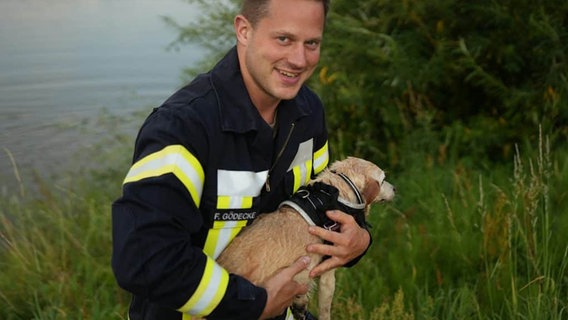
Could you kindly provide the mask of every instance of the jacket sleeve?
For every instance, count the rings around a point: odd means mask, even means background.
[[[113,249],[112,258],[112,267],[119,286],[133,294],[162,307],[210,319],[254,319],[260,316],[266,303],[266,291],[235,275],[231,275],[203,252],[202,248],[194,245],[192,238],[206,227],[199,209],[204,181],[204,171],[200,160],[208,151],[206,133],[197,122],[188,128],[187,122],[165,110],[151,115],[143,126],[136,141],[133,163],[123,183],[123,195],[112,206]],[[194,143],[190,145],[183,137],[191,136]]]

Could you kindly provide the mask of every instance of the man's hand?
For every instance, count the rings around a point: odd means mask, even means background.
[[[309,227],[309,232],[331,243],[332,244],[311,244],[306,247],[307,252],[320,254],[324,256],[330,256],[330,258],[325,260],[311,270],[310,277],[317,277],[329,270],[342,266],[364,253],[370,243],[370,236],[367,230],[360,227],[352,216],[337,210],[326,211],[327,216],[332,220],[340,224],[340,232],[335,232],[319,227],[313,226]]]
[[[308,285],[299,283],[293,280],[295,275],[303,271],[308,267],[310,260],[309,256],[305,256],[300,258],[290,266],[282,269],[264,283],[263,286],[267,292],[267,302],[260,319],[267,319],[275,317],[282,314],[292,303],[295,296],[299,295],[306,294],[308,290]]]

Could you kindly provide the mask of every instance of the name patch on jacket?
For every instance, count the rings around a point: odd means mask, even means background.
[[[214,221],[228,221],[249,220],[253,220],[257,217],[257,213],[256,211],[244,210],[229,210],[231,211],[221,212],[215,212],[214,217]]]

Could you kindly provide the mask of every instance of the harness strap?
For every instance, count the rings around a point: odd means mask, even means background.
[[[338,174],[350,187],[357,197],[358,203],[356,204],[350,202],[345,199],[339,197],[339,190],[333,186],[320,182],[316,182],[310,185],[301,187],[290,199],[281,203],[279,207],[286,206],[293,207],[306,221],[310,225],[316,225],[332,231],[338,231],[340,227],[336,222],[327,217],[326,211],[337,209],[353,216],[358,224],[362,227],[366,228],[368,226],[366,222],[364,213],[365,205],[364,199],[359,191],[350,179],[343,174]]]
[[[314,222],[302,207],[300,206],[295,202],[290,200],[286,200],[281,203],[279,207],[286,206],[292,207],[294,209],[304,218],[309,225],[313,226],[317,225]]]
[[[358,202],[358,204],[361,204],[365,205],[364,200],[360,192],[356,186],[354,184],[346,175],[342,173],[338,173],[334,171],[331,171],[334,173],[340,176],[350,187],[355,194],[357,198]]]

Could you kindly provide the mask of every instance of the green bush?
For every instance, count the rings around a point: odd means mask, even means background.
[[[338,315],[347,310],[354,310],[363,320],[378,317],[378,311],[388,307],[393,310],[403,311],[417,319],[559,319],[565,318],[568,303],[564,297],[568,294],[568,235],[564,231],[568,226],[566,182],[568,178],[568,149],[564,148],[551,154],[544,140],[538,152],[528,155],[521,152],[516,154],[513,169],[506,166],[495,166],[489,171],[458,165],[429,165],[422,162],[415,162],[412,169],[399,176],[395,172],[386,178],[396,184],[398,192],[395,202],[384,207],[375,207],[371,216],[373,245],[365,257],[353,269],[341,269],[338,273],[338,286],[340,294],[334,308]],[[380,317],[377,319],[397,319],[397,317]]]
[[[508,161],[513,154],[514,144],[536,139],[539,125],[559,144],[568,133],[568,2],[560,0],[534,1],[469,1],[442,0],[426,2],[413,0],[403,1],[370,0],[357,2],[334,0],[329,19],[324,44],[319,81],[312,82],[322,95],[328,110],[329,121],[337,148],[342,153],[355,153],[397,165],[403,150],[397,147],[408,135],[420,137],[425,130],[435,132],[440,145],[430,147],[434,154],[446,150],[459,157],[470,157],[474,159]]]
[[[338,157],[349,154],[377,160],[393,167],[403,166],[402,160],[407,149],[400,146],[410,136],[425,144],[432,158],[467,157],[484,164],[488,161],[506,162],[514,155],[514,145],[536,140],[539,125],[549,134],[554,144],[562,143],[568,132],[568,2],[561,0],[531,1],[474,1],[440,0],[427,2],[412,0],[401,1],[371,0],[356,1],[332,0],[318,74],[309,83],[321,96],[326,105],[333,149]],[[199,5],[203,15],[185,26],[166,18],[167,22],[177,30],[178,37],[171,47],[177,47],[188,43],[197,44],[209,51],[206,63],[190,70],[190,76],[207,69],[235,43],[232,27],[232,19],[241,1],[210,1],[188,0]]]

